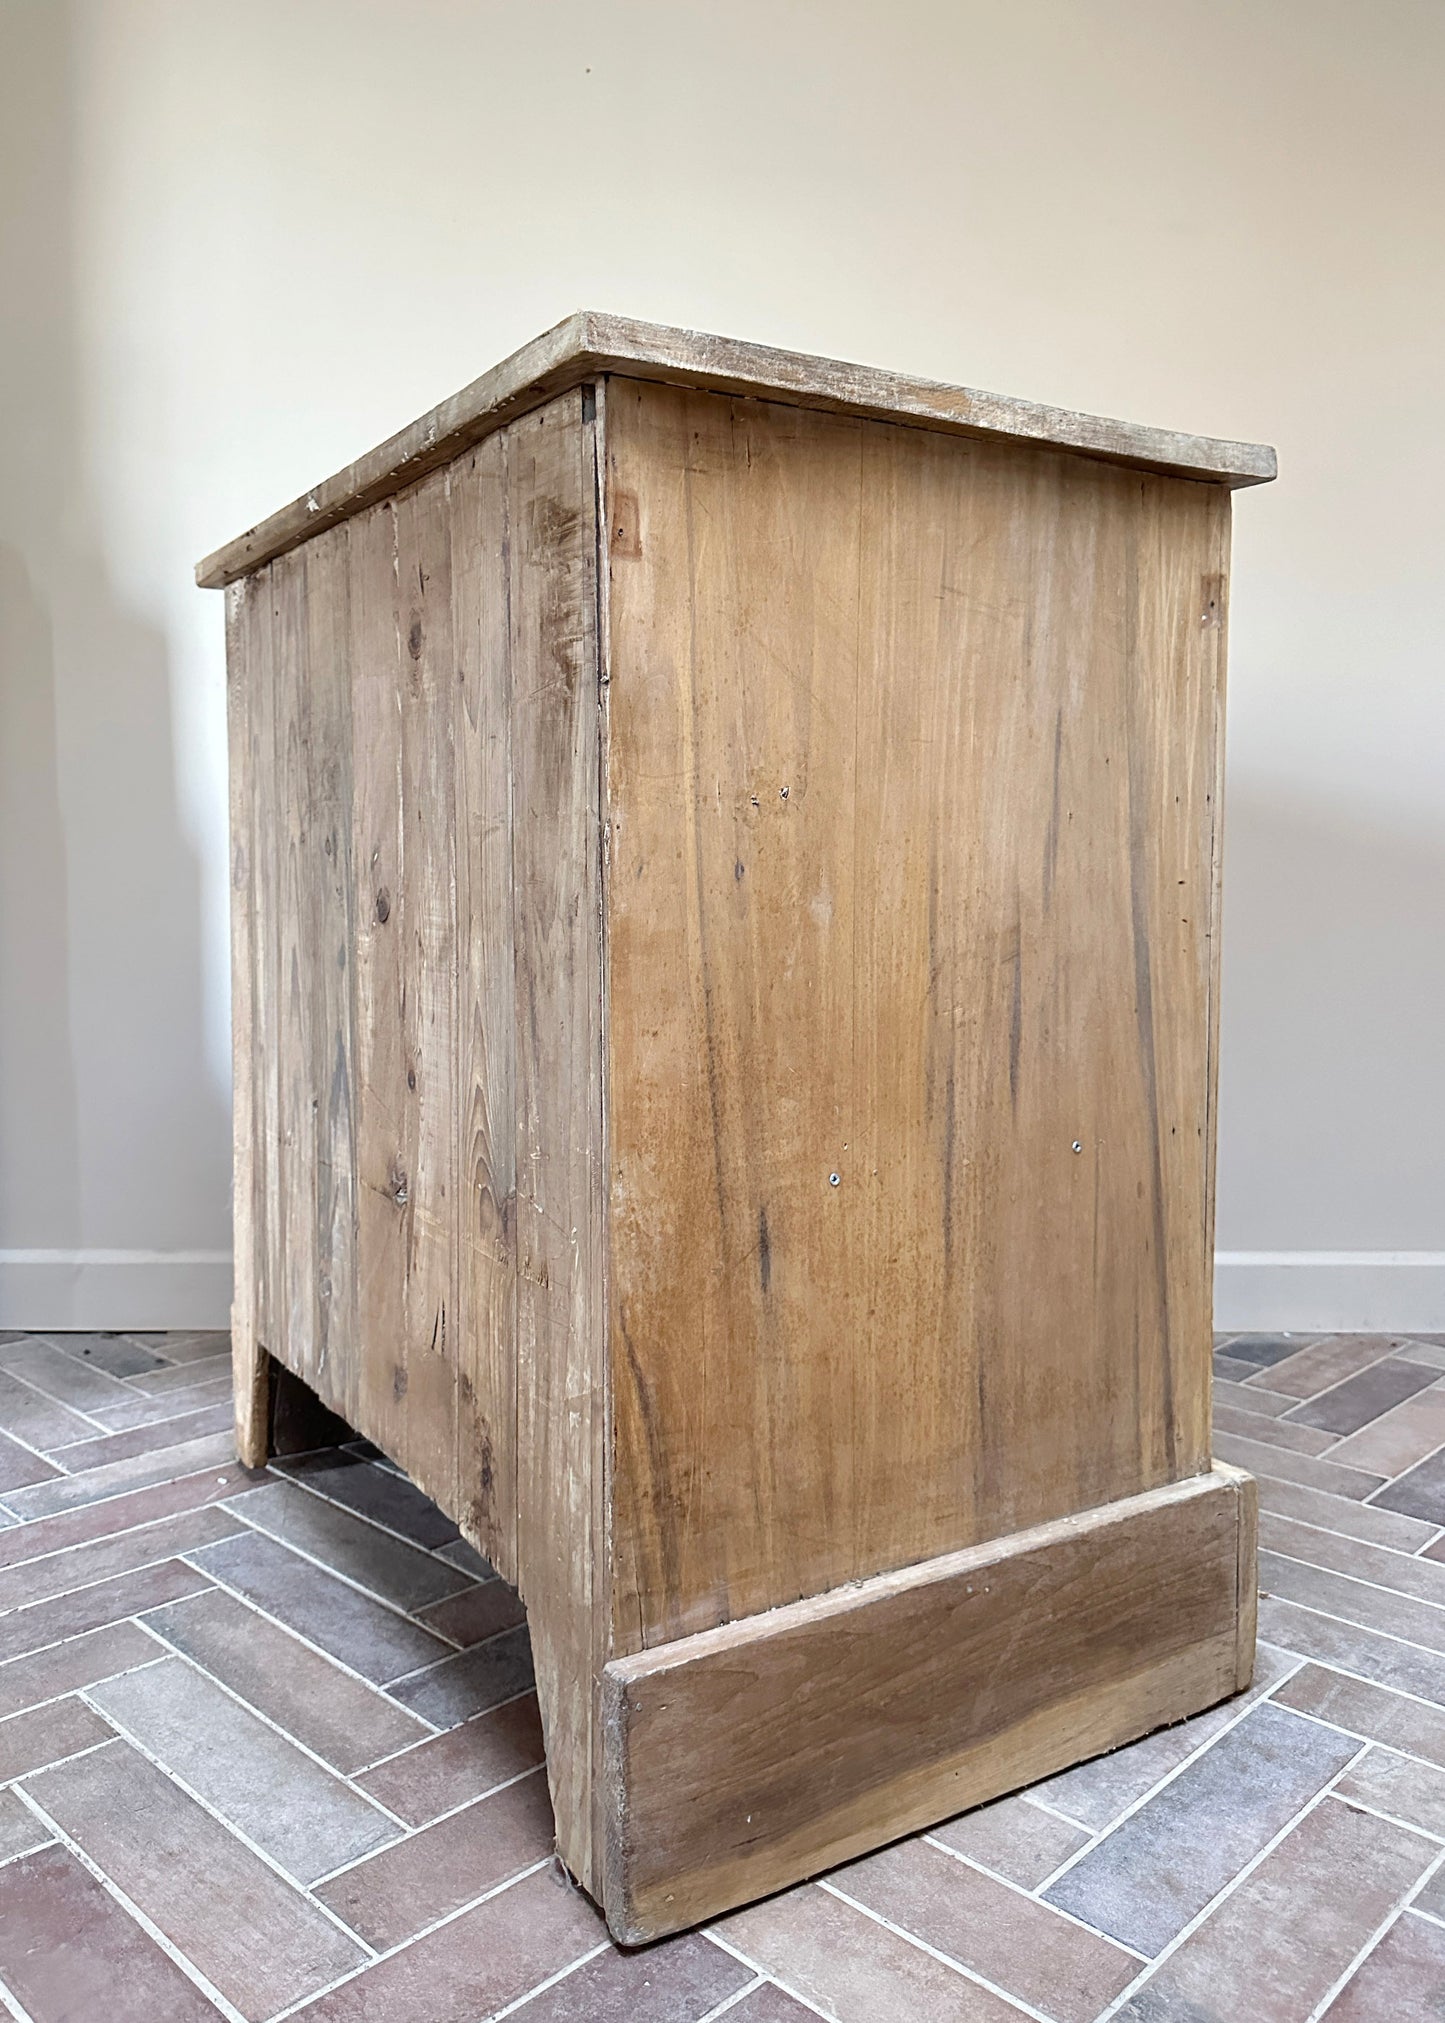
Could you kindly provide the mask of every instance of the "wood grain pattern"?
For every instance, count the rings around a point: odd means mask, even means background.
[[[470,1501],[465,1523],[469,1535],[512,1580],[516,1570],[516,1305],[515,961],[513,932],[512,849],[509,442],[505,432],[492,437],[453,466],[451,532],[453,601],[458,688],[454,734],[458,961],[457,1356],[459,1368],[458,1493]]]
[[[520,1589],[528,1607],[560,1853],[627,1939],[657,1934],[1199,1707],[1249,1678],[1254,1643],[1253,1485],[1207,1458],[1221,737],[1230,477],[1179,454],[1190,478],[1147,472],[1143,437],[979,396],[608,319],[580,318],[513,362],[325,492],[305,529],[279,515],[227,603],[235,991],[238,1443],[263,1458],[273,1358],[397,1460]],[[578,385],[579,360],[615,369]]]
[[[518,1577],[528,1609],[545,1731],[559,1739],[547,1762],[559,1844],[570,1867],[586,1878],[594,1869],[596,1700],[606,1647],[606,1532],[600,1514],[604,1462],[601,955],[601,860],[594,421],[584,419],[581,394],[571,394],[515,425],[510,432],[511,626],[513,681],[513,807],[521,812],[512,839],[516,947]]]
[[[1220,632],[1201,623],[1201,577],[1218,575],[1225,494],[1078,460],[660,387],[609,388],[612,1354],[616,1413],[615,1554],[620,1649],[656,1642],[1191,1474],[1207,1465],[1209,980]]]
[[[202,561],[195,572],[200,587],[220,588],[343,519],[401,490],[527,412],[588,383],[613,375],[656,380],[742,396],[781,398],[795,405],[1003,441],[1052,443],[1084,455],[1237,487],[1271,481],[1276,473],[1275,453],[1267,446],[1214,439],[1108,419],[855,364],[591,311],[577,311],[393,437]]]
[[[605,1686],[606,1777],[617,1824],[607,1872],[609,1921],[624,1943],[642,1943],[801,1878],[1224,1698],[1235,1690],[1241,1488],[1232,1476],[1204,1476],[679,1641],[608,1665]]]

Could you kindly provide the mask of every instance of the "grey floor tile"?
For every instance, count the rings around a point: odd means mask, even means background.
[[[64,1476],[6,1494],[7,1505],[24,1521],[73,1509],[134,1490],[214,1468],[219,1471],[235,1463],[235,1442],[232,1432],[216,1433],[72,1475]]]
[[[1048,1887],[1044,1898],[1150,1957],[1158,1953],[1277,1832],[1358,1753],[1358,1742],[1264,1701]]]
[[[1431,1524],[1445,1525],[1445,1449],[1441,1449],[1407,1471],[1372,1499],[1375,1507],[1402,1513]]]
[[[1353,1434],[1376,1418],[1441,1380],[1441,1373],[1430,1367],[1415,1364],[1393,1355],[1296,1407],[1287,1423],[1315,1428],[1340,1436]]]
[[[411,1611],[460,1593],[469,1583],[462,1571],[295,1484],[274,1480],[236,1499],[231,1508],[246,1521],[399,1608]]]
[[[1259,1632],[1276,1645],[1388,1687],[1445,1706],[1445,1659],[1439,1654],[1276,1597],[1266,1596],[1259,1602]]]
[[[433,1550],[459,1540],[458,1528],[407,1479],[341,1448],[310,1455],[279,1459],[273,1465],[275,1470],[421,1547]]]
[[[129,1378],[160,1367],[161,1359],[157,1354],[137,1342],[122,1335],[98,1333],[52,1333],[43,1338],[62,1351],[117,1378]]]
[[[318,1647],[376,1684],[388,1683],[449,1654],[449,1647],[430,1633],[263,1534],[254,1531],[193,1555],[195,1564]]]
[[[531,1689],[535,1684],[528,1633],[524,1625],[392,1683],[389,1692],[400,1702],[441,1728],[453,1726]]]
[[[119,1728],[294,1877],[306,1884],[397,1839],[401,1829],[373,1804],[302,1751],[178,1656],[91,1688],[91,1701]]]
[[[13,1435],[27,1446],[47,1451],[77,1441],[93,1438],[99,1430],[95,1423],[26,1383],[13,1371],[0,1367],[0,1431]]]

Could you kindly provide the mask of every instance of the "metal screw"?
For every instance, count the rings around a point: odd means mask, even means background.
[[[780,790],[780,795],[785,801],[789,796],[789,786],[783,785]]]
[[[836,1188],[840,1183],[840,1177],[838,1173],[834,1172],[829,1175],[829,1184]]]
[[[1080,1154],[1082,1151],[1082,1142],[1076,1139],[1072,1142],[1071,1149],[1074,1154]]]

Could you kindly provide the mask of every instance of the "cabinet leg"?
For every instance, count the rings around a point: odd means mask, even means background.
[[[272,1360],[266,1349],[250,1334],[232,1330],[233,1386],[237,1455],[244,1467],[259,1468],[265,1465],[270,1452],[270,1408],[272,1381]]]

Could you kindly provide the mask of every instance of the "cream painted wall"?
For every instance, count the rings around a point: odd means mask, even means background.
[[[1439,330],[1445,319],[1445,123],[1438,117],[1445,17],[1436,0],[1066,0],[716,5],[422,1],[0,0],[0,399],[0,1324],[176,1325],[224,1318],[228,1219],[226,928],[221,602],[189,587],[192,561],[581,303],[837,354],[1149,422],[1277,443],[1281,483],[1238,500],[1234,588],[1219,1237],[1224,1324],[1445,1327],[1445,767]]]

